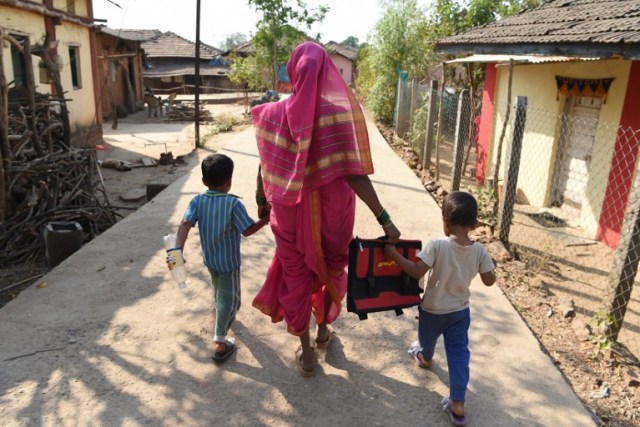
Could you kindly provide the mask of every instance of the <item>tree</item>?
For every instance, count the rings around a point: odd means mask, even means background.
[[[262,16],[257,25],[257,31],[252,41],[256,50],[256,58],[258,65],[267,66],[269,76],[274,88],[277,84],[277,74],[279,65],[285,62],[294,46],[304,39],[304,34],[296,26],[302,26],[308,30],[316,22],[321,22],[329,9],[327,6],[319,6],[317,10],[309,10],[303,0],[248,0],[249,5],[253,6]],[[266,57],[270,61],[264,64]]]
[[[415,78],[426,77],[428,70],[429,64],[435,61],[429,39],[428,27],[425,13],[419,9],[415,0],[391,0],[384,3],[387,9],[384,15],[374,28],[370,45],[362,49],[358,66],[358,85],[366,100],[367,105],[377,119],[387,123],[392,121],[395,101],[398,72],[402,70],[407,71]]]
[[[238,32],[227,35],[220,49],[226,51],[232,50],[248,42],[249,41],[248,37],[244,34]]]
[[[351,48],[355,50],[358,50],[360,46],[358,37],[353,36],[349,36],[349,37],[340,43],[340,44]]]

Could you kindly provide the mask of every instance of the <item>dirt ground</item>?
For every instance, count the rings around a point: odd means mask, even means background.
[[[511,235],[514,246],[544,246],[546,250],[536,256],[528,255],[523,251],[516,251],[512,260],[498,263],[498,285],[540,342],[542,347],[565,377],[583,403],[607,426],[640,426],[640,364],[638,360],[640,338],[634,326],[640,324],[637,312],[632,309],[639,306],[640,286],[636,285],[625,323],[630,322],[620,335],[619,340],[629,346],[632,352],[623,346],[615,346],[611,351],[604,349],[590,337],[579,338],[575,324],[589,323],[597,311],[606,282],[607,272],[611,267],[614,251],[602,244],[577,245],[573,247],[560,249],[544,228],[536,225],[527,215],[525,207],[516,205],[519,209],[515,212]],[[440,176],[436,183],[433,172],[428,173],[421,168],[415,152],[405,143],[396,139],[391,129],[380,126],[380,130],[390,144],[422,180],[424,184],[449,189],[451,184],[451,145],[443,144],[440,148]],[[488,245],[497,240],[486,226],[478,230],[476,239]],[[562,315],[562,304],[565,299],[573,300],[576,314],[568,317]],[[463,176],[461,189],[476,187],[470,176]],[[436,190],[431,193],[440,204],[445,193]],[[473,150],[471,150],[470,164],[474,163]]]

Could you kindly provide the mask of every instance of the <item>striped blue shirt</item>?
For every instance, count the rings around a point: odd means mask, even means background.
[[[205,265],[216,272],[223,273],[234,271],[239,268],[241,263],[240,250],[241,233],[255,222],[248,214],[245,207],[235,195],[210,190],[196,196],[190,202],[183,220],[199,227],[202,253]]]

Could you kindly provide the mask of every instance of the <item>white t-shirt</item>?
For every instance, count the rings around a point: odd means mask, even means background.
[[[482,244],[475,242],[468,246],[462,246],[449,238],[445,237],[431,240],[423,250],[416,256],[430,267],[426,288],[423,297],[421,307],[428,312],[434,314],[445,314],[462,310],[469,307],[470,288],[471,280],[479,273],[485,273],[496,269],[487,250]]]

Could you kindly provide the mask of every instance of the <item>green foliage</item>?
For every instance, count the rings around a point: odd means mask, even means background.
[[[235,56],[231,56],[231,64],[229,72],[229,79],[236,84],[246,85],[250,90],[259,91],[266,87],[269,84],[265,82],[263,69],[258,65],[256,56],[251,56],[244,58]]]
[[[493,232],[496,226],[496,218],[493,212],[493,206],[497,199],[497,195],[493,188],[487,188],[483,186],[470,186],[467,190],[476,198],[478,206],[478,220],[483,223],[489,226],[493,234]]]
[[[249,5],[254,7],[256,11],[262,15],[256,26],[257,31],[252,40],[255,48],[256,63],[263,71],[274,89],[277,82],[277,70],[279,65],[285,63],[293,48],[302,41],[306,40],[306,35],[297,26],[309,29],[315,22],[321,22],[329,9],[327,6],[319,6],[317,10],[309,9],[303,0],[248,0]]]
[[[378,120],[387,123],[392,122],[397,87],[398,71],[407,71],[410,79],[422,80],[429,77],[429,69],[442,60],[433,54],[433,45],[438,39],[495,21],[496,19],[516,13],[526,7],[534,7],[540,4],[540,0],[434,0],[430,9],[426,11],[420,10],[415,0],[384,0],[380,3],[385,9],[384,15],[376,25],[371,38],[371,44],[361,48],[357,65],[357,86],[367,105]],[[474,86],[478,86],[484,78],[484,73],[476,68],[472,67],[469,71],[474,75]],[[470,82],[459,82],[468,87]]]
[[[244,34],[238,32],[228,35],[225,40],[220,48],[222,51],[232,50],[248,42],[249,41],[248,37]]]
[[[358,50],[360,46],[359,40],[357,37],[353,36],[349,36],[348,38],[344,40],[340,43],[341,45],[349,47],[355,50]]]
[[[415,0],[390,0],[385,3],[387,8],[383,18],[377,23],[372,35],[371,44],[361,50],[360,59],[358,63],[358,74],[357,83],[366,99],[366,103],[378,120],[388,123],[392,122],[396,91],[398,70],[409,71],[411,75],[417,78],[426,77],[429,64],[435,60],[428,42],[428,31],[427,22],[424,12],[419,9]]]
[[[613,341],[608,335],[608,331],[611,326],[616,326],[618,321],[610,314],[606,314],[602,312],[598,312],[591,318],[592,330],[591,340],[594,345],[594,351],[593,356],[598,357],[604,355],[613,348]]]

